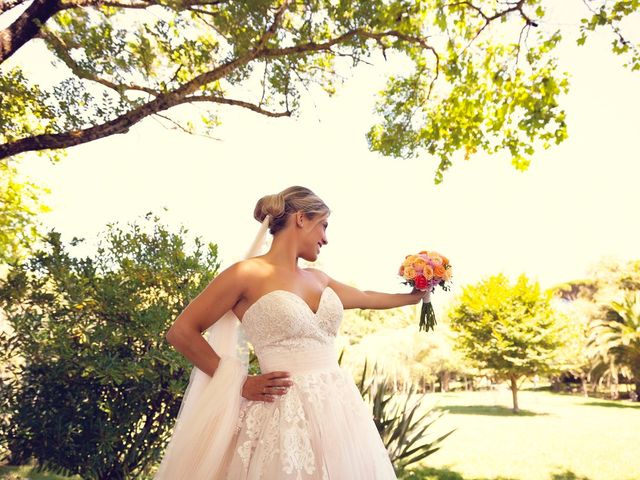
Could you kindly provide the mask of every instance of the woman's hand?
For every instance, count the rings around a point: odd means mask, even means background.
[[[415,288],[415,285],[410,293],[411,296],[412,294],[415,298],[415,302],[416,304],[423,300],[428,301],[426,302],[430,301],[430,297],[431,293],[430,288],[425,291],[420,290]]]
[[[290,375],[289,372],[277,371],[264,374],[256,375],[249,375],[245,381],[242,390],[242,396],[248,400],[274,402],[275,400],[275,395],[283,395],[288,392],[289,387],[294,383],[288,379]]]

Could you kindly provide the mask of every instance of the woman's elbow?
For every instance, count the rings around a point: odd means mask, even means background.
[[[175,323],[166,331],[165,337],[168,343],[174,346],[180,343],[180,339],[184,337],[185,333],[183,327],[177,323]]]

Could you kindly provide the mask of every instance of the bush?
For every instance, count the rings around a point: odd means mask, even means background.
[[[3,356],[3,387],[0,393],[0,433],[11,464],[22,464],[35,460],[40,467],[65,475],[79,474],[84,478],[118,479],[143,473],[158,462],[166,445],[193,365],[165,341],[165,333],[176,317],[215,275],[219,267],[216,244],[203,245],[197,238],[192,254],[185,253],[182,237],[186,230],[171,234],[148,213],[145,218],[151,231],[145,232],[138,224],[125,231],[110,224],[107,234],[102,238],[95,258],[74,258],[68,253],[57,232],[49,231],[44,247],[24,262],[12,266],[6,281],[0,287],[0,300],[11,330],[0,336],[0,350]],[[81,240],[73,238],[71,245],[76,246]]]

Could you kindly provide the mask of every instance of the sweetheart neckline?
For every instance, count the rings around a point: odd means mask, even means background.
[[[313,316],[317,316],[322,308],[324,295],[327,290],[330,289],[335,292],[331,287],[327,285],[322,291],[320,297],[317,309],[314,313],[311,307],[302,297],[295,293],[291,291],[284,289],[275,289],[265,293],[261,296],[249,306],[240,319],[240,321],[242,324],[248,312],[265,297],[269,295],[273,294],[277,292],[282,292],[290,294],[301,301],[313,315]]]

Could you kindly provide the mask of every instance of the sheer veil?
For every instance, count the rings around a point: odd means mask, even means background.
[[[212,377],[194,366],[175,421],[173,432],[154,480],[221,480],[225,472],[225,468],[232,453],[232,443],[243,398],[241,394],[243,385],[248,373],[248,348],[238,317],[230,310],[206,330],[205,336],[209,344],[220,358],[219,364]],[[260,227],[256,236],[244,258],[248,258],[258,255],[264,245],[271,216],[267,215]]]

